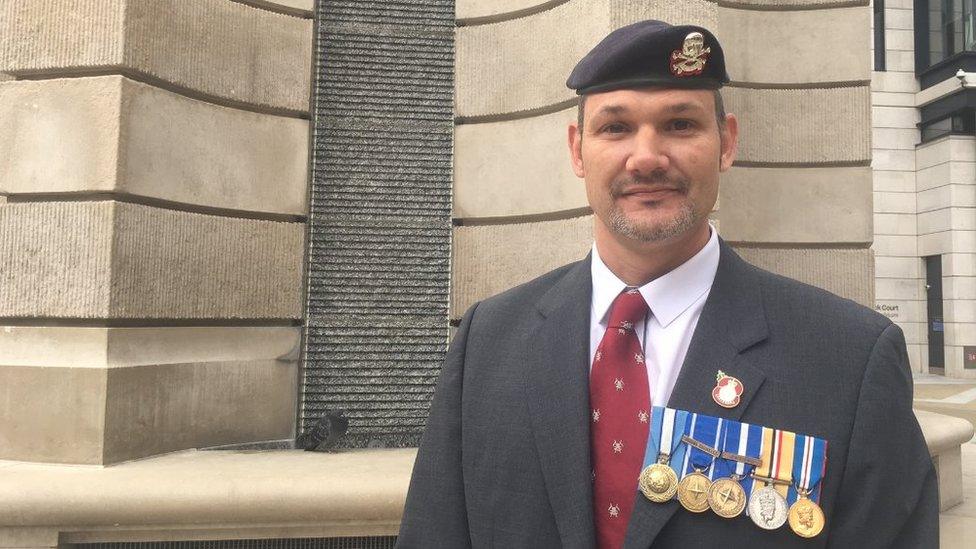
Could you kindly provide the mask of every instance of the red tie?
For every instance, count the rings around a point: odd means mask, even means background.
[[[634,328],[645,318],[648,308],[641,294],[635,289],[627,289],[616,298],[611,308],[608,327],[595,355],[590,378],[591,434],[591,454],[593,469],[594,516],[599,549],[615,549],[622,546],[633,507],[648,434],[650,407],[647,373],[642,349]]]

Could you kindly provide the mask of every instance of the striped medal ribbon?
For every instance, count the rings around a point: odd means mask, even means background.
[[[644,465],[638,480],[639,489],[651,502],[662,503],[671,500],[677,492],[678,482],[677,474],[670,464],[676,450],[681,444],[681,437],[684,432],[689,412],[661,407],[652,407],[651,431],[644,456]]]
[[[789,487],[788,499],[792,502],[788,514],[788,521],[792,530],[801,537],[810,538],[820,535],[825,525],[825,516],[818,504],[820,483],[825,472],[827,440],[801,434],[795,437],[794,459],[792,464],[794,480],[793,485]]]
[[[682,437],[687,446],[683,475],[679,483],[677,493],[679,501],[687,510],[698,513],[703,512],[709,509],[707,497],[714,475],[713,463],[720,453],[718,449],[725,419],[699,414],[692,414],[691,426],[689,428],[689,434]]]
[[[792,432],[763,427],[762,440],[761,463],[751,475],[754,480],[764,483],[762,487],[758,487],[755,482],[749,499],[749,516],[757,526],[769,530],[777,529],[787,522],[788,510],[786,498],[788,489],[792,483],[793,460],[796,435]]]
[[[721,453],[713,468],[718,478],[713,482],[708,494],[709,505],[716,514],[724,518],[733,518],[739,515],[745,510],[748,491],[746,483],[750,489],[753,481],[748,475],[760,463],[760,454],[762,446],[762,426],[755,426],[726,419],[722,437]]]

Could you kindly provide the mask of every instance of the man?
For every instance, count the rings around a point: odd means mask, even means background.
[[[646,20],[611,33],[578,64],[567,84],[581,95],[579,121],[567,129],[573,170],[583,179],[594,216],[594,246],[590,256],[474,306],[465,314],[447,357],[414,470],[399,539],[401,548],[513,547],[840,547],[937,547],[938,508],[935,473],[911,407],[912,384],[902,332],[887,319],[850,301],[745,264],[717,235],[707,218],[716,200],[719,174],[733,166],[738,132],[737,118],[724,112],[717,89],[728,82],[721,46],[708,30]],[[764,531],[743,515],[732,519],[683,511],[676,501],[653,503],[636,490],[647,438],[647,411],[656,404],[824,438],[829,446],[820,502],[827,524],[819,535],[805,540],[784,527]],[[742,386],[726,396],[716,381],[720,369]]]

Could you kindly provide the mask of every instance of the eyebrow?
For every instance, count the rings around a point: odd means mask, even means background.
[[[688,111],[702,110],[704,107],[698,103],[694,102],[680,102],[666,107],[666,111],[672,114],[676,114]],[[619,115],[625,113],[629,110],[626,106],[613,104],[602,106],[595,114],[595,116],[604,115]]]
[[[629,110],[624,106],[620,105],[610,104],[602,107],[594,114],[599,115],[618,115],[623,113]]]
[[[679,113],[691,110],[700,110],[703,108],[700,104],[691,102],[682,102],[669,106],[666,110],[672,113]]]

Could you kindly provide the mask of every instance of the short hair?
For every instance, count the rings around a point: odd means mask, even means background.
[[[716,121],[720,131],[725,129],[726,124],[726,113],[722,96],[719,89],[714,89],[713,93],[715,108]],[[578,102],[578,114],[577,119],[578,127],[578,131],[582,134],[584,122],[584,106],[587,95],[579,95]]]

